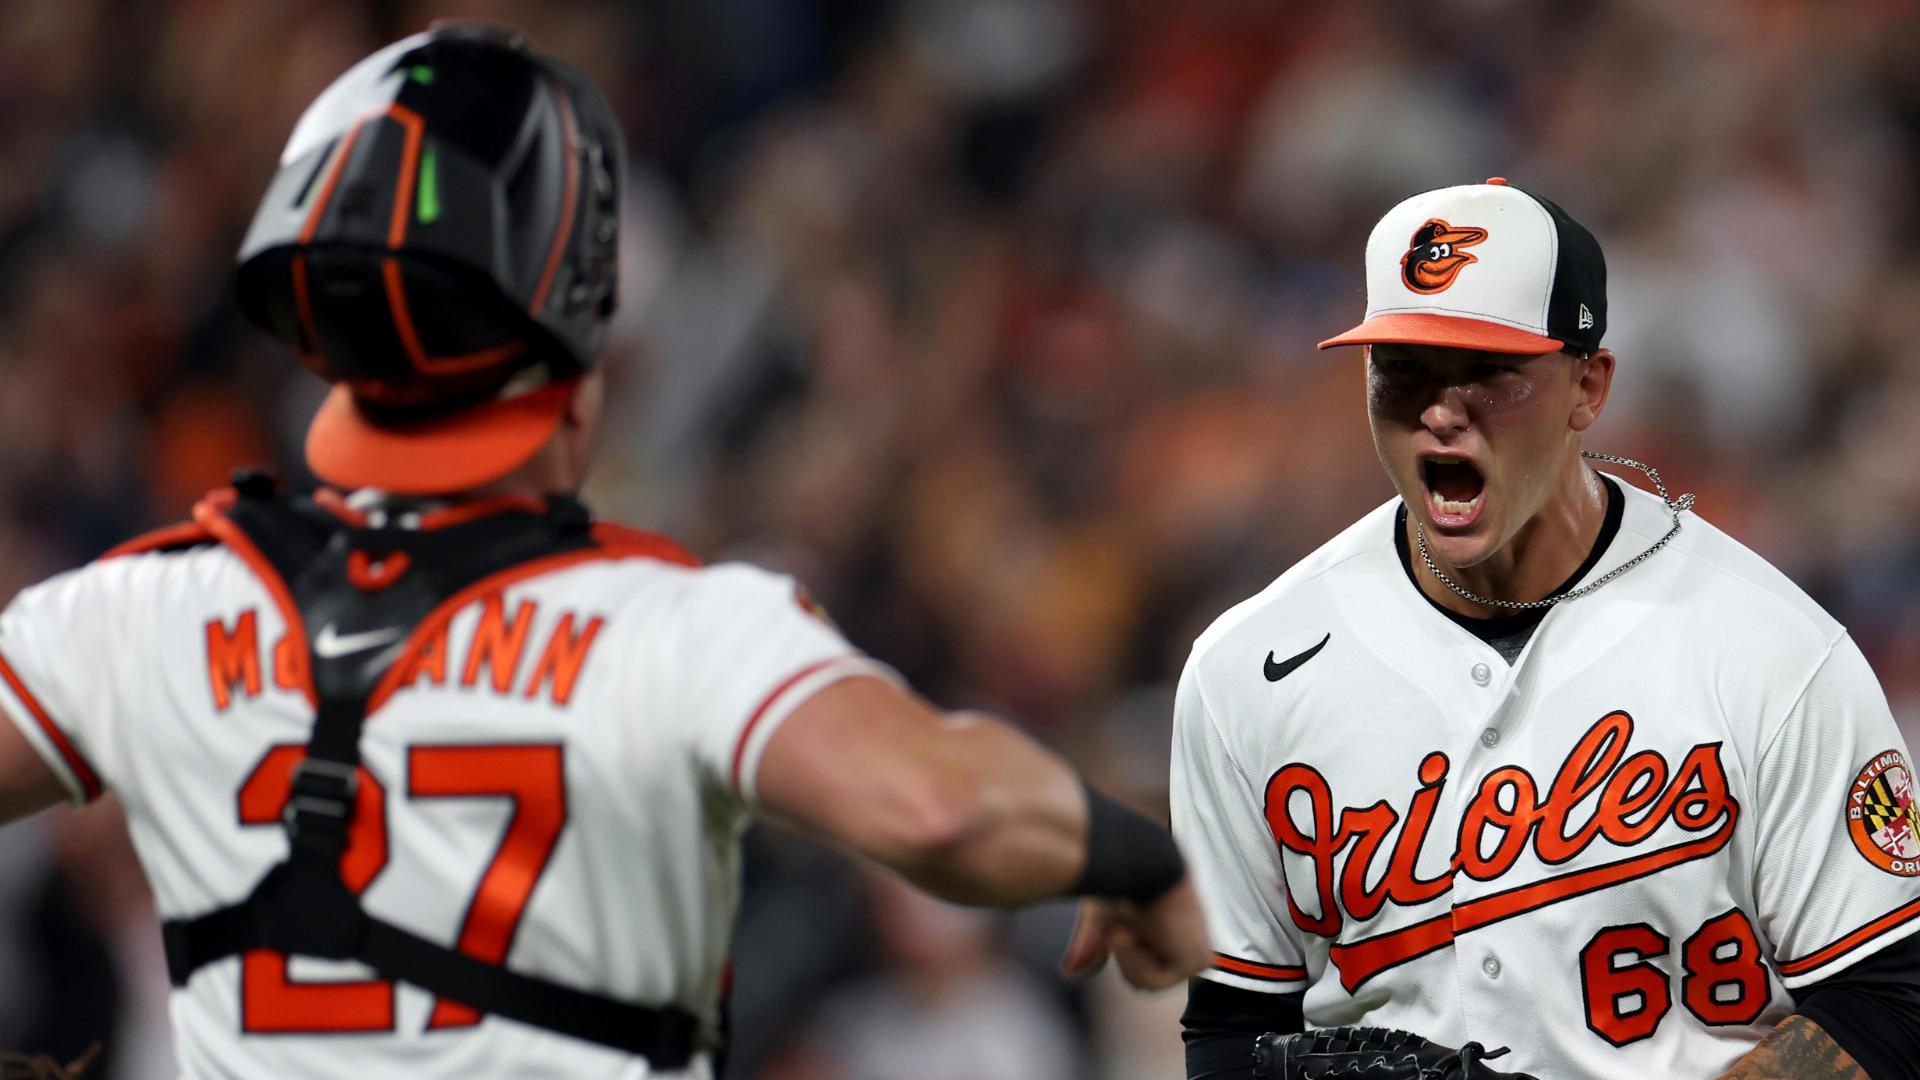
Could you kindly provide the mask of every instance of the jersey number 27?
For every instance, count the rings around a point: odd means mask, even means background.
[[[413,746],[407,754],[407,795],[411,798],[508,798],[514,807],[500,844],[469,902],[457,946],[462,953],[495,964],[503,963],[527,904],[557,842],[567,817],[562,750],[558,744]],[[394,988],[390,981],[295,982],[289,978],[287,956],[272,950],[255,948],[242,956],[241,1029],[250,1033],[390,1032],[394,1025]],[[384,786],[362,765],[348,847],[341,861],[342,878],[355,894],[363,892],[384,869],[389,858]],[[290,792],[293,774],[306,752],[304,745],[288,744],[271,748],[241,786],[238,802],[241,825],[277,825]],[[462,1003],[436,1000],[428,1030],[477,1024],[480,1014]]]

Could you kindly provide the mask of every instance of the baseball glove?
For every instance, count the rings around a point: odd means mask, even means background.
[[[1294,1034],[1264,1034],[1255,1042],[1255,1080],[1318,1080],[1331,1077],[1340,1080],[1494,1080],[1498,1078],[1537,1080],[1527,1074],[1499,1072],[1482,1064],[1482,1060],[1507,1053],[1506,1048],[1490,1052],[1472,1042],[1457,1050],[1429,1041],[1413,1033],[1377,1027],[1339,1027]]]

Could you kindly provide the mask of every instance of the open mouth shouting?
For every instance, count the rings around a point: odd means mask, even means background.
[[[1421,475],[1430,520],[1437,529],[1450,531],[1468,528],[1477,520],[1484,506],[1485,480],[1478,467],[1465,457],[1437,454],[1427,454],[1420,457]]]

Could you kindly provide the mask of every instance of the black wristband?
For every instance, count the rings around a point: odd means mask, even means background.
[[[1068,892],[1073,895],[1127,900],[1144,904],[1155,900],[1184,878],[1185,864],[1169,832],[1157,824],[1083,783],[1088,803],[1087,854],[1084,872]]]

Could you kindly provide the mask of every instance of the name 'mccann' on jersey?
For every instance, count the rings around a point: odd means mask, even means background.
[[[1372,513],[1220,619],[1197,640],[1177,691],[1171,794],[1174,829],[1193,865],[1219,954],[1205,978],[1246,990],[1303,994],[1307,1027],[1362,1023],[1413,1030],[1439,1043],[1514,1047],[1500,1066],[1557,1078],[1718,1076],[1795,1008],[1787,990],[1811,985],[1920,930],[1920,856],[1910,760],[1873,672],[1845,630],[1771,566],[1719,530],[1694,518],[1662,554],[1590,596],[1553,607],[1513,663],[1426,601],[1402,568],[1395,500]],[[1637,555],[1669,528],[1668,506],[1627,486],[1619,533],[1581,580],[1594,580]]]
[[[591,543],[564,556],[518,565],[457,595],[408,635],[320,626],[310,637],[314,659],[394,649],[388,692],[374,698],[361,736],[356,805],[339,874],[371,916],[485,962],[624,1001],[672,1003],[712,1029],[738,892],[737,839],[749,819],[761,751],[784,717],[818,690],[844,677],[884,672],[809,608],[792,580],[741,564],[701,568],[669,541],[597,525]],[[307,638],[293,633],[283,588],[230,543],[192,525],[164,533],[21,593],[0,617],[0,705],[80,803],[111,789],[125,807],[134,845],[163,919],[185,920],[239,901],[289,852],[281,817],[314,726]],[[175,1044],[185,1076],[531,1076],[709,1077],[704,1055],[679,1069],[437,998],[412,984],[375,979],[364,965],[254,949],[199,966],[171,998]],[[470,508],[423,515],[418,529],[454,528],[476,516]],[[405,570],[361,566],[359,587],[376,591]],[[357,512],[336,499],[326,505],[348,520]],[[205,523],[230,494],[202,505]]]

